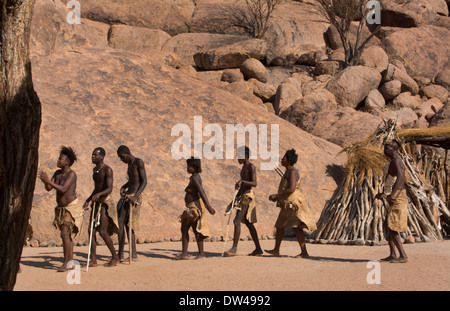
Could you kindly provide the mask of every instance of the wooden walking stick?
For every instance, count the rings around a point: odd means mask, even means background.
[[[132,212],[134,205],[135,204],[130,201],[129,202],[129,238],[128,236],[129,242],[129,264],[131,264],[132,258]]]
[[[227,208],[225,212],[225,216],[228,215],[229,215],[226,231],[225,240],[222,253],[222,257],[223,257],[225,252],[226,244],[228,240],[228,236],[230,221],[232,213],[234,209],[234,205],[237,194],[239,191],[239,189],[236,189],[232,202]]]
[[[284,174],[283,174],[282,170],[278,167],[277,166],[274,170],[277,172],[280,177],[283,177]]]
[[[94,227],[94,223],[96,223],[95,227],[97,227],[99,223],[99,216],[97,221],[97,215],[99,215],[98,210],[99,205],[100,203],[99,202],[95,202],[93,205],[91,212],[91,218],[90,235],[89,242],[88,259],[87,263],[86,272],[88,272],[90,260],[91,252],[92,238],[94,233],[93,231]]]

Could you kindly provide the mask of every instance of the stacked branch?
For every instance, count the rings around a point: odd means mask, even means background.
[[[383,155],[383,146],[387,141],[396,140],[400,143],[399,154],[405,164],[409,214],[408,221],[408,230],[402,237],[413,236],[417,240],[424,241],[442,239],[444,235],[441,226],[441,221],[450,224],[450,213],[440,197],[435,193],[434,189],[423,177],[398,134],[396,128],[396,122],[390,120],[381,125],[373,134],[364,141],[348,146],[342,150],[348,154],[348,161],[344,180],[327,203],[318,222],[318,230],[313,234],[316,241],[322,240],[332,243],[352,243],[357,241],[375,245],[387,239],[387,233],[385,225],[388,204],[385,199],[379,200],[375,198],[376,194],[383,191],[386,186],[385,181],[389,159]]]

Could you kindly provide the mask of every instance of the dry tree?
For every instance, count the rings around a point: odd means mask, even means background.
[[[318,9],[321,15],[327,19],[336,29],[342,42],[345,54],[345,66],[352,66],[358,64],[362,50],[372,37],[377,33],[380,28],[379,24],[375,29],[367,38],[363,40],[363,30],[369,16],[374,15],[374,6],[371,4],[375,1],[363,0],[316,0]],[[358,27],[356,33],[356,38],[355,42],[351,42],[350,35],[352,21],[359,20]]]
[[[250,35],[255,38],[263,38],[269,27],[269,20],[277,5],[281,3],[284,0],[245,0],[245,6],[235,5],[232,9],[227,12],[232,21],[234,26],[241,28]]]

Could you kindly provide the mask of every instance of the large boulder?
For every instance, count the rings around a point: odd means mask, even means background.
[[[325,87],[329,91],[335,95],[337,102],[341,105],[356,108],[361,101],[366,97],[371,90],[378,88],[381,80],[381,74],[375,69],[363,66],[350,66],[345,69],[332,78],[330,80]]]
[[[171,37],[169,34],[161,30],[124,25],[112,25],[109,34],[109,46],[115,48],[138,53],[149,56],[157,51],[161,51],[163,46]]]
[[[285,59],[289,62],[289,58],[293,58],[294,64],[301,54],[313,51],[326,51],[326,41],[324,36],[329,24],[319,13],[315,7],[305,3],[293,2],[287,1],[278,5],[272,15],[269,21],[269,26],[264,38],[268,43],[267,64],[277,65],[276,60]]]
[[[382,86],[378,89],[386,101],[392,100],[393,99],[401,93],[402,87],[402,82],[398,80],[390,80],[392,81],[388,81],[381,85]]]
[[[32,59],[36,56],[45,56],[59,50],[68,50],[89,46],[108,47],[108,34],[110,26],[106,24],[89,20],[81,17],[81,24],[74,24],[72,25],[67,22],[67,16],[70,11],[60,0],[41,0],[36,2],[34,8],[31,26],[30,45],[30,56]]]
[[[401,91],[406,92],[406,91],[410,92],[414,95],[418,94],[419,90],[419,86],[414,79],[411,78],[405,71],[398,67],[392,64],[389,64],[384,74],[383,80],[386,82],[394,81],[399,81],[401,85]],[[398,82],[395,82],[388,85],[391,89],[390,94],[395,90],[398,85]]]
[[[253,79],[255,79],[261,82],[266,83],[268,80],[268,73],[264,65],[258,60],[253,58],[250,58],[246,60],[241,64],[240,69],[246,80]]]
[[[426,0],[412,0],[408,1],[398,0],[380,0],[381,6],[381,25],[385,26],[404,27],[418,27],[423,25],[432,24],[436,13],[431,4]]]
[[[326,33],[330,47],[334,50],[338,49],[343,47],[342,41],[338,31],[334,25],[330,25],[326,32]],[[350,23],[349,38],[349,42],[353,44],[356,42],[357,37],[357,33],[359,25],[359,21],[357,22],[355,21]],[[362,40],[366,40],[371,34],[371,30],[364,24],[362,34]],[[370,39],[366,46],[378,45],[381,41],[375,36]]]
[[[433,126],[450,126],[450,99],[448,99],[443,107],[431,118],[429,123],[430,127]]]
[[[422,92],[425,97],[430,98],[436,98],[440,100],[441,102],[445,102],[449,96],[449,91],[445,88],[444,87],[439,85],[432,84],[424,87],[423,86]]]
[[[398,59],[403,62],[409,76],[423,84],[427,84],[431,82],[444,67],[449,60],[450,50],[450,41],[444,38],[450,38],[450,30],[440,27],[428,25],[421,27],[404,29],[393,33],[385,38],[382,42],[382,46],[388,55],[390,60],[394,59]]]
[[[444,87],[449,91],[450,91],[450,60],[439,73],[436,77],[435,80],[436,83]]]
[[[239,68],[246,59],[250,58],[254,58],[258,60],[262,60],[266,57],[267,49],[267,45],[266,41],[259,39],[248,39],[250,40],[240,41],[229,45],[225,45],[220,47],[199,52],[194,55],[195,65],[202,69],[208,70],[212,70],[232,68]]]
[[[369,46],[364,48],[362,52],[360,57],[359,64],[364,66],[373,68],[379,71],[380,73],[387,69],[389,62],[389,58],[383,49],[379,46]]]
[[[194,55],[199,52],[224,46],[248,39],[247,37],[236,35],[213,34],[207,33],[183,33],[175,36],[166,41],[162,48],[163,51],[175,54],[182,64],[195,66]]]
[[[414,110],[415,109],[419,107],[422,103],[421,97],[418,95],[413,95],[409,92],[404,92],[400,94],[392,101],[393,106],[397,108],[405,108],[403,107],[409,108]]]
[[[294,78],[288,78],[282,82],[279,86],[277,90],[273,106],[276,114],[282,115],[284,111],[288,110],[295,102],[303,97],[301,83]]]
[[[300,127],[300,128],[304,128],[303,121],[308,115],[317,113],[323,111],[331,111],[337,109],[337,103],[335,99],[334,95],[325,89],[317,89],[307,94],[301,99],[298,100],[286,110],[284,112],[281,116],[286,120]]]
[[[364,110],[367,112],[379,111],[383,109],[384,109],[386,102],[385,104],[385,99],[379,90],[375,89],[371,91],[370,91],[366,98],[365,97],[364,106]]]
[[[106,0],[77,0],[80,4],[82,17],[108,24],[121,24],[162,30],[173,36],[180,33],[189,32],[189,24],[195,9],[195,3],[190,0],[138,0],[128,1]],[[71,0],[62,0],[65,5]]]
[[[350,107],[338,107],[337,109],[328,111],[323,111],[316,113],[312,113],[306,116],[303,120],[303,127],[306,131],[343,147],[361,141],[372,134],[383,121],[381,117],[364,112],[358,111]]]
[[[176,130],[179,126],[190,129],[185,141],[190,147],[194,142],[192,134],[204,144],[213,137],[194,129],[194,117],[202,118],[202,128],[206,130],[207,124],[215,124],[223,130],[223,142],[217,150],[225,159],[202,159],[202,177],[207,196],[217,212],[214,216],[208,215],[212,236],[223,236],[223,210],[232,199],[235,183],[239,178],[240,166],[235,158],[225,158],[226,124],[255,125],[261,138],[264,133],[259,127],[267,125],[268,151],[272,142],[279,142],[279,151],[275,155],[282,156],[287,149],[295,148],[301,160],[297,165],[300,171],[302,190],[318,218],[325,203],[331,196],[337,185],[333,177],[325,174],[327,167],[343,165],[345,157],[337,158],[339,147],[307,133],[290,123],[228,92],[223,91],[201,81],[190,78],[182,72],[138,54],[109,48],[80,48],[75,51],[59,52],[36,59],[33,63],[33,83],[42,104],[42,120],[39,151],[39,168],[51,174],[56,168],[56,161],[61,144],[72,146],[78,155],[78,160],[72,168],[78,174],[77,193],[82,203],[93,191],[91,152],[97,146],[103,146],[107,152],[105,162],[114,170],[114,186],[112,197],[117,203],[120,188],[126,181],[126,165],[120,161],[116,154],[117,147],[122,144],[128,145],[134,155],[143,159],[149,183],[143,194],[143,204],[140,214],[140,229],[137,233],[138,238],[155,240],[167,237],[176,239],[180,238],[180,225],[176,220],[184,209],[184,192],[189,176],[186,172],[186,162],[182,159],[177,160],[171,152],[175,142],[183,139],[182,133]],[[273,226],[279,211],[267,198],[267,194],[276,191],[280,178],[275,172],[262,169],[262,165],[270,160],[262,158],[263,145],[256,148],[250,145],[258,159],[253,160],[258,171],[258,185],[255,190],[257,198],[258,234],[273,235]],[[37,179],[31,217],[31,223],[37,240],[59,240],[59,232],[51,226],[54,215],[55,193],[45,191],[42,183]],[[84,230],[75,238],[75,243],[83,243],[88,239],[87,230],[89,213],[85,212]],[[278,136],[270,134],[276,125],[279,129]]]

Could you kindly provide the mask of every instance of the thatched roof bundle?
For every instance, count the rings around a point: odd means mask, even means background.
[[[402,233],[403,237],[411,236],[420,241],[443,239],[445,233],[442,229],[442,223],[450,224],[450,213],[444,203],[420,172],[414,160],[406,150],[405,143],[419,139],[425,139],[436,142],[433,138],[440,137],[440,142],[445,142],[449,134],[450,127],[413,130],[396,130],[396,122],[390,120],[381,125],[372,135],[363,141],[346,147],[342,152],[346,152],[348,157],[344,179],[324,208],[318,223],[318,228],[313,235],[316,241],[331,243],[355,243],[376,245],[386,239],[386,229],[384,223],[387,212],[387,201],[375,199],[376,194],[383,191],[388,185],[385,184],[385,177],[389,160],[383,153],[383,147],[386,142],[394,140],[400,143],[399,154],[405,164],[406,186],[408,197],[408,232]]]

